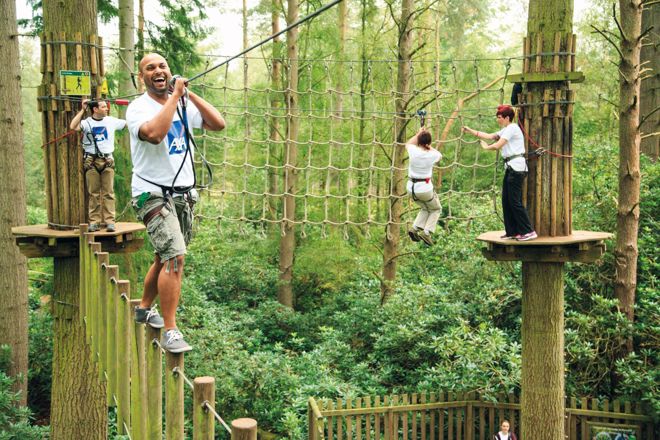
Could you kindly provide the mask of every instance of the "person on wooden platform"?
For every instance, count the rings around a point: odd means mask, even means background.
[[[508,105],[499,105],[496,114],[497,122],[501,130],[495,133],[487,133],[475,130],[466,126],[462,128],[463,132],[470,133],[480,139],[481,147],[485,150],[502,150],[502,156],[504,161],[505,171],[502,194],[502,202],[505,230],[505,235],[500,238],[513,239],[520,241],[534,240],[538,236],[531,224],[528,213],[522,201],[522,193],[523,183],[528,171],[525,155],[524,136],[519,126],[513,122],[515,113],[512,107]],[[496,140],[493,144],[488,144],[485,140]]]
[[[81,110],[76,114],[70,124],[70,129],[83,132],[82,143],[84,150],[84,158],[83,167],[85,175],[88,194],[88,202],[89,232],[95,232],[99,230],[104,223],[108,232],[115,232],[115,214],[114,173],[115,163],[113,157],[115,131],[121,130],[126,127],[126,121],[108,115],[109,109],[108,105],[104,100],[94,101],[83,99]],[[83,120],[82,118],[87,108],[91,109],[91,116]]]
[[[443,157],[439,151],[431,147],[431,134],[423,127],[405,144],[409,157],[409,164],[407,190],[415,203],[421,208],[408,234],[413,241],[422,241],[429,246],[433,245],[432,235],[435,230],[441,211],[439,199],[433,188],[432,177],[433,166]]]
[[[133,167],[132,184],[132,203],[138,217],[145,225],[155,252],[155,258],[145,278],[143,294],[140,305],[135,310],[135,321],[157,328],[165,328],[161,344],[164,349],[174,353],[182,353],[192,349],[176,326],[176,311],[180,297],[186,247],[192,236],[193,207],[197,199],[193,158],[194,148],[193,127],[214,131],[222,130],[225,126],[225,121],[217,109],[187,88],[186,78],[173,78],[166,60],[161,55],[153,53],[144,56],[139,64],[139,78],[145,84],[146,92],[131,103],[127,110],[127,119],[130,136]],[[159,295],[163,317],[151,306]]]
[[[492,440],[518,440],[514,432],[510,430],[510,422],[506,419],[501,422],[499,432],[495,433]]]

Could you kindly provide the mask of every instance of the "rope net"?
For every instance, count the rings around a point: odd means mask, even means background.
[[[205,203],[199,214],[201,218],[266,224],[290,221],[302,225],[329,225],[383,226],[392,222],[391,201],[404,198],[404,216],[398,224],[411,223],[417,208],[404,194],[394,194],[394,150],[403,146],[396,142],[395,119],[402,118],[406,124],[404,139],[413,135],[420,126],[416,111],[426,109],[426,125],[432,134],[434,147],[442,152],[443,158],[435,169],[433,180],[443,206],[443,218],[465,220],[493,214],[482,207],[498,193],[496,155],[483,153],[476,138],[461,134],[463,124],[495,131],[494,114],[496,106],[505,101],[505,81],[515,59],[461,60],[407,63],[410,76],[409,94],[397,93],[397,61],[363,61],[299,60],[298,110],[289,115],[285,99],[288,89],[271,85],[272,61],[252,58],[231,63],[216,75],[207,77],[198,85],[201,95],[226,114],[227,128],[221,132],[206,132],[197,137],[197,143],[213,169],[214,183],[208,191],[211,203]],[[287,185],[283,182],[288,152],[287,143],[298,146],[297,162],[292,165],[297,175],[297,190],[291,194],[296,200],[296,219],[286,219],[282,207]],[[299,120],[298,139],[287,139],[287,119],[291,115]],[[408,102],[406,113],[395,113],[395,101],[398,97]],[[208,176],[200,175],[202,184]]]

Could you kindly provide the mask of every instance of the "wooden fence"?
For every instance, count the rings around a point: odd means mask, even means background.
[[[368,397],[352,399],[322,400],[308,399],[308,440],[315,440],[491,440],[502,419],[508,419],[514,432],[519,432],[520,406],[516,396],[499,396],[496,403],[482,400],[473,393],[437,393]],[[637,427],[637,440],[653,440],[655,427],[650,416],[641,415],[641,406],[617,401],[612,402],[593,399],[568,399],[566,406],[566,440],[591,440],[589,433],[590,423],[621,424]]]
[[[94,241],[94,234],[87,232],[87,225],[81,225],[80,236],[80,317],[86,329],[86,339],[98,368],[99,379],[106,384],[108,406],[117,409],[117,430],[119,434],[127,435],[133,440],[162,439],[163,413],[163,372],[165,376],[165,435],[168,440],[189,438],[184,431],[184,389],[187,384],[193,393],[193,439],[198,440],[210,440],[215,438],[215,422],[219,421],[230,434],[232,440],[256,440],[257,424],[253,419],[236,419],[228,426],[215,411],[215,380],[211,377],[198,377],[191,381],[184,374],[184,355],[165,352],[159,345],[162,330],[134,322],[133,316],[134,302],[130,300],[130,281],[121,280],[118,266],[109,264],[109,253],[101,251],[101,244]],[[165,357],[165,370],[163,370],[163,353]]]

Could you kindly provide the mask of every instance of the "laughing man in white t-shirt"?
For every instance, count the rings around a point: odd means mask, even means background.
[[[537,235],[532,226],[526,209],[522,202],[522,186],[528,170],[525,155],[524,136],[519,126],[513,120],[515,113],[512,107],[507,105],[500,105],[497,109],[496,118],[501,130],[495,133],[488,133],[477,131],[465,126],[462,132],[468,132],[481,139],[481,147],[486,150],[497,150],[502,149],[502,154],[505,164],[505,171],[502,194],[502,203],[505,227],[505,234],[500,238],[507,239],[514,239],[520,241],[526,241],[536,239]],[[492,144],[485,143],[484,139],[497,141]]]
[[[139,65],[139,77],[143,82],[147,91],[128,106],[126,117],[130,135],[133,166],[132,187],[133,205],[139,218],[144,222],[151,242],[155,250],[155,258],[145,278],[143,295],[135,316],[136,321],[157,328],[165,328],[161,346],[174,354],[191,350],[176,325],[175,314],[179,302],[186,247],[191,237],[194,176],[192,130],[197,127],[216,132],[225,128],[225,122],[219,111],[206,101],[191,91],[186,90],[187,82],[186,78],[177,78],[170,91],[171,73],[167,62],[161,55],[153,53],[144,56]],[[163,319],[151,305],[159,295]],[[186,101],[185,110],[181,102]]]

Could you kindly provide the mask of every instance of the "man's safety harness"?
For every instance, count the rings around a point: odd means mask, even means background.
[[[91,145],[93,143],[95,150],[95,154],[84,152],[84,158],[92,157],[91,164],[92,168],[96,170],[98,174],[102,174],[105,169],[113,165],[113,161],[107,159],[112,159],[112,154],[110,153],[106,154],[101,152],[99,148],[90,122],[88,121],[89,132],[85,134],[85,138],[88,142],[91,137],[91,142],[87,146]],[[104,159],[103,166],[99,169],[97,166],[95,158],[100,158]],[[85,145],[84,141],[83,143],[84,147]]]

